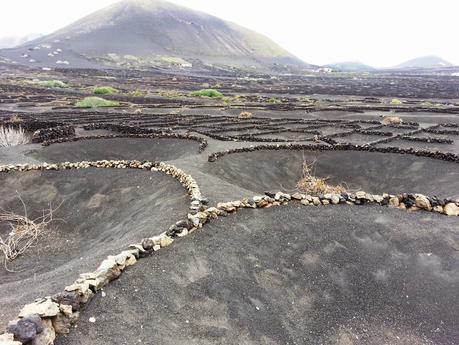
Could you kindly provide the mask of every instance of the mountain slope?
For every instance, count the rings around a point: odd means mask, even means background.
[[[440,57],[431,55],[432,56],[426,56],[420,57],[407,61],[396,66],[394,68],[400,69],[413,68],[433,68],[450,67],[453,65]]]
[[[160,0],[124,0],[90,15],[52,34],[31,42],[21,47],[23,49],[32,49],[41,45],[52,45],[52,49],[58,46],[62,50],[59,59],[67,52],[70,66],[72,60],[87,58],[106,62],[123,63],[152,63],[156,61],[181,63],[196,59],[208,63],[235,65],[289,64],[302,65],[301,61],[263,35],[207,14],[189,9]],[[59,58],[40,54],[34,59],[32,54],[28,54],[39,64],[54,62]]]
[[[0,38],[0,49],[3,48],[12,48],[25,43],[32,40],[37,39],[37,38],[43,36],[40,34],[28,34],[30,35],[20,36],[12,36],[4,37]]]
[[[362,63],[357,61],[346,61],[344,62],[340,62],[332,64],[325,65],[324,67],[327,67],[332,69],[335,70],[346,72],[364,72],[373,71],[377,70],[373,67]]]

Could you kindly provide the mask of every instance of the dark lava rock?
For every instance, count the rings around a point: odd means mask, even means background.
[[[79,311],[82,300],[82,297],[75,291],[67,292],[69,291],[65,291],[57,294],[52,297],[53,301],[59,304],[68,305],[72,306],[72,311]]]
[[[25,344],[33,340],[39,333],[43,332],[43,327],[42,320],[39,315],[31,315],[27,317],[19,320],[14,324],[9,325],[7,329],[8,332],[14,335],[14,338],[24,344]]]
[[[153,249],[154,245],[154,241],[150,239],[144,239],[142,242],[142,246],[145,250],[149,251]]]

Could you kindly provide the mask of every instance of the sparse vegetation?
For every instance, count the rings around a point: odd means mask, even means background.
[[[14,214],[16,213],[0,210],[0,224],[4,224],[10,227],[11,230],[5,239],[0,236],[0,251],[3,255],[5,269],[10,272],[13,272],[8,269],[8,263],[25,253],[28,249],[34,245],[38,239],[48,228],[51,222],[53,222],[53,214],[54,210],[50,207],[48,210],[44,210],[41,216],[32,220],[28,217],[27,209],[22,199],[19,197],[23,205],[24,211],[24,215]]]
[[[77,102],[74,107],[81,108],[88,108],[107,107],[116,107],[120,105],[119,102],[115,101],[108,100],[98,97],[87,97],[82,100]]]
[[[400,100],[401,99],[396,98],[393,98],[390,103],[390,104],[395,105],[400,105],[404,103]]]
[[[10,116],[8,120],[9,123],[22,123],[24,120],[20,117],[18,115],[14,114],[15,115]]]
[[[272,104],[280,104],[283,102],[279,99],[274,97],[272,97],[268,99],[267,102],[267,103]]]
[[[240,119],[249,119],[253,117],[253,114],[251,112],[245,111],[243,112],[241,112],[238,117]]]
[[[26,144],[30,142],[30,136],[26,133],[22,127],[17,128],[6,126],[0,126],[0,147],[15,146],[23,144]]]
[[[381,122],[383,125],[400,124],[404,121],[399,117],[397,116],[383,116],[383,118]]]
[[[196,97],[201,97],[218,98],[222,98],[223,96],[224,95],[220,92],[214,89],[204,89],[196,91],[195,91],[191,93],[191,96]]]
[[[175,98],[184,96],[184,94],[179,91],[175,90],[162,90],[157,92],[159,96],[164,97],[171,98]]]
[[[129,96],[136,97],[141,97],[145,96],[145,93],[140,90],[132,90],[134,91],[129,91],[128,94]]]
[[[339,194],[345,192],[346,188],[341,185],[334,186],[330,185],[326,182],[328,178],[320,178],[313,175],[312,170],[314,163],[309,164],[303,159],[302,172],[303,176],[297,184],[297,188],[302,192],[314,195],[324,194],[331,193]]]
[[[98,86],[93,89],[94,94],[103,95],[111,94],[116,93],[119,91],[114,88],[109,86]]]
[[[38,85],[49,88],[68,88],[69,86],[65,83],[59,80],[49,80],[45,81],[38,81]]]
[[[300,102],[305,103],[309,105],[311,105],[316,103],[316,100],[308,97],[301,97],[299,100]]]

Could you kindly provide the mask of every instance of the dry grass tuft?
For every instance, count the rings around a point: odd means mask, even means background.
[[[8,122],[13,123],[21,123],[25,121],[22,118],[15,114],[15,115],[10,116],[8,120]]]
[[[0,210],[0,224],[6,224],[10,226],[11,230],[7,237],[4,239],[0,236],[0,253],[2,253],[4,257],[4,265],[6,270],[10,272],[15,272],[8,268],[8,263],[25,253],[28,249],[34,245],[38,239],[49,227],[50,223],[54,221],[53,214],[54,211],[51,207],[47,210],[43,210],[41,216],[33,220],[29,219],[28,216],[26,207],[22,199],[20,198],[24,208],[24,215],[19,215],[8,211]]]
[[[240,119],[249,119],[253,117],[253,114],[251,112],[245,111],[243,112],[241,112],[238,117]]]
[[[14,146],[24,144],[30,143],[30,138],[27,134],[22,127],[16,128],[11,127],[7,126],[0,126],[0,147]]]
[[[302,192],[314,195],[325,194],[339,194],[345,192],[346,190],[345,186],[339,185],[335,186],[327,184],[326,182],[328,178],[321,178],[313,176],[312,171],[315,162],[308,164],[304,161],[302,170],[303,176],[297,184],[297,188]]]
[[[381,122],[383,125],[400,124],[404,121],[399,117],[397,116],[384,116]]]

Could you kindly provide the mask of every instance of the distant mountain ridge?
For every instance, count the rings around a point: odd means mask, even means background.
[[[454,65],[445,60],[437,56],[430,55],[428,56],[424,56],[412,59],[404,62],[394,67],[394,68],[399,69],[422,68],[433,68],[450,67]]]
[[[325,65],[324,67],[330,68],[333,70],[341,71],[346,72],[359,72],[374,71],[377,69],[373,67],[362,63],[358,61],[343,61],[345,62],[341,62],[330,64]]]
[[[334,71],[351,72],[373,72],[389,70],[401,70],[424,69],[435,69],[453,67],[454,65],[447,61],[437,56],[431,55],[416,58],[406,61],[400,64],[393,67],[385,68],[376,68],[358,61],[347,61],[324,65],[321,67],[329,68]]]
[[[18,52],[26,55],[21,62],[38,65],[54,67],[59,60],[62,65],[86,67],[92,63],[134,64],[167,63],[189,66],[193,61],[198,60],[208,64],[239,65],[286,65],[306,66],[304,62],[297,58],[265,36],[235,24],[204,13],[183,7],[161,0],[124,0],[96,12],[51,34],[25,44],[15,51],[0,52],[10,58],[18,58]]]
[[[29,35],[19,36],[10,36],[0,37],[0,49],[7,48],[13,48],[17,46],[21,45],[27,42],[38,38],[42,36],[41,34],[27,34]]]

